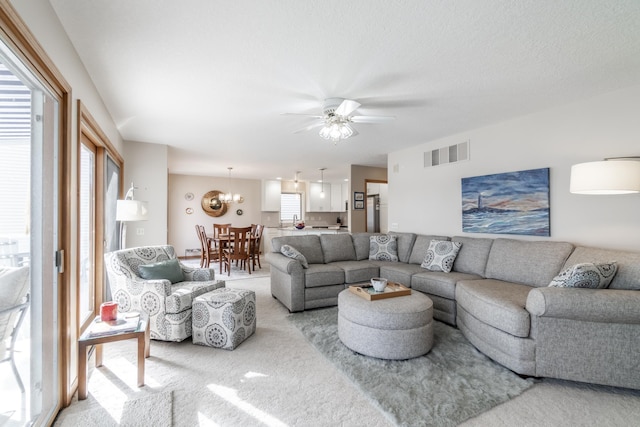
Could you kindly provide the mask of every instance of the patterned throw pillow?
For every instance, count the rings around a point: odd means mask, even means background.
[[[582,263],[576,264],[564,270],[551,281],[548,287],[579,288],[603,289],[608,287],[617,271],[617,266],[616,262],[609,262],[600,264],[588,263]]]
[[[426,254],[421,266],[422,267],[431,271],[441,271],[447,273],[451,271],[455,260],[461,246],[461,242],[453,241],[431,240]]]
[[[384,235],[375,235],[370,237],[370,243],[369,260],[388,261],[398,262],[398,254],[397,240],[396,236]]]
[[[309,267],[308,262],[305,256],[292,246],[286,244],[281,246],[281,253],[285,256],[299,261],[305,269]]]

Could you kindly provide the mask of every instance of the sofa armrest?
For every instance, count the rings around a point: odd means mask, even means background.
[[[631,323],[640,324],[640,292],[633,290],[594,289],[582,289],[547,287],[533,288],[529,293],[526,304],[526,308],[532,315],[540,317],[548,317],[604,323]]]
[[[268,252],[265,258],[267,262],[271,265],[271,268],[275,268],[281,271],[286,273],[291,274],[295,272],[301,273],[303,269],[302,265],[299,261],[285,256],[279,253],[275,252]]]
[[[184,281],[210,281],[215,279],[215,270],[208,268],[190,267],[180,263],[183,273],[184,277]]]

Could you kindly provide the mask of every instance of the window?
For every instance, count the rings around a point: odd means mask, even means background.
[[[300,193],[281,193],[280,221],[293,221],[294,216],[299,219],[301,219],[302,211],[301,206],[301,202],[302,198]]]

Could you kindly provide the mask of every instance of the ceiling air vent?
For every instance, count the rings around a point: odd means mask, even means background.
[[[424,167],[429,167],[469,160],[469,140],[461,143],[428,151],[424,153]]]

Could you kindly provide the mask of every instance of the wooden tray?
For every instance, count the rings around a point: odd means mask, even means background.
[[[357,285],[353,285],[349,286],[350,292],[370,301],[410,295],[412,290],[400,284],[393,282],[388,282],[384,292],[375,292],[372,286],[368,283]]]

